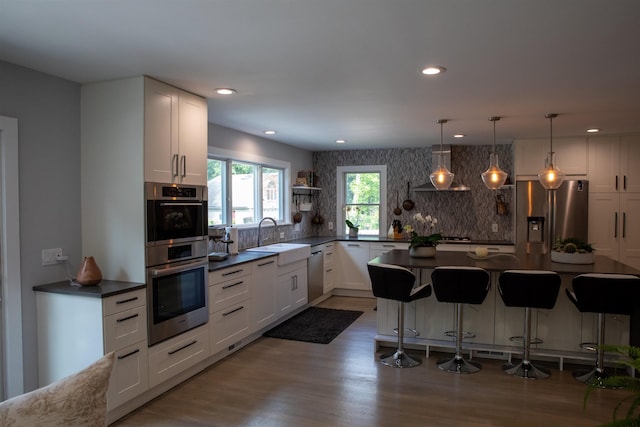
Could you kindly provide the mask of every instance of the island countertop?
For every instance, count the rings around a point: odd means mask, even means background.
[[[408,250],[394,249],[370,261],[372,263],[392,264],[408,268],[431,269],[441,266],[458,266],[479,267],[491,271],[502,271],[511,269],[528,270],[543,270],[554,271],[560,274],[613,273],[622,274],[640,275],[640,271],[629,266],[601,255],[596,255],[594,264],[568,264],[552,262],[548,254],[544,255],[529,254],[522,252],[514,254],[494,254],[484,258],[472,257],[463,252],[438,252],[434,258],[415,258],[410,256]]]

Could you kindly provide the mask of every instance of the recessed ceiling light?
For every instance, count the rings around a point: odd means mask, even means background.
[[[343,139],[339,139],[335,141],[337,142],[335,143],[342,144],[346,143],[346,140]]]
[[[447,70],[443,67],[439,66],[429,66],[420,71],[425,75],[437,75]]]
[[[600,132],[600,129],[598,128],[591,128],[586,130],[587,133],[596,133]]]
[[[265,130],[263,133],[267,135],[273,135],[277,133],[276,131],[272,130]]]
[[[222,95],[232,95],[238,92],[234,89],[230,88],[216,88],[215,91],[217,94]]]
[[[466,136],[463,134],[454,134],[453,137],[456,138],[463,138]]]

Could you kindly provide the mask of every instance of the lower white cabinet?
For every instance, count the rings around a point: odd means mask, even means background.
[[[253,285],[252,304],[252,327],[253,331],[257,331],[268,325],[276,319],[276,309],[275,292],[277,268],[277,259],[276,256],[254,262],[252,268]]]
[[[168,340],[155,345],[149,349],[149,386],[153,387],[173,377],[188,368],[203,360],[209,356],[209,326],[205,324]]]
[[[147,341],[145,340],[120,349],[115,352],[115,356],[114,367],[110,382],[107,401],[109,410],[127,402],[147,389],[149,379],[148,364],[148,352]]]
[[[369,246],[369,242],[351,241],[340,241],[338,244],[338,256],[340,272],[340,279],[336,284],[336,288],[340,288],[358,290],[370,290],[370,281],[367,268],[367,263],[370,259]]]
[[[307,259],[284,265],[278,267],[278,274],[275,291],[276,309],[277,317],[280,317],[302,306],[307,303],[308,299],[307,264]]]

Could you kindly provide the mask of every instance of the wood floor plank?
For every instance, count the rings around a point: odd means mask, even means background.
[[[311,426],[338,426],[361,427],[406,425],[427,426],[594,426],[611,420],[613,407],[629,393],[619,390],[595,390],[590,397],[587,409],[583,409],[585,386],[573,379],[570,371],[553,369],[550,379],[533,381],[510,377],[501,371],[502,361],[490,359],[478,359],[482,364],[483,370],[473,375],[458,375],[445,373],[436,367],[437,355],[426,359],[423,352],[410,352],[420,356],[423,363],[418,368],[396,369],[379,364],[377,358],[383,351],[375,355],[373,339],[376,329],[375,299],[333,297],[320,304],[324,307],[361,310],[365,313],[328,345],[323,345],[263,337],[163,395],[113,425],[125,427],[148,426]]]

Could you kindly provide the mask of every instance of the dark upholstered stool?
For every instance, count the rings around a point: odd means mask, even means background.
[[[640,278],[632,275],[612,274],[583,274],[575,277],[572,282],[573,293],[566,289],[568,298],[573,302],[580,312],[598,313],[597,340],[597,355],[595,369],[581,370],[574,372],[574,377],[578,380],[596,387],[605,387],[603,380],[607,376],[603,365],[604,351],[601,346],[605,343],[605,314],[617,314],[630,315],[640,308]]]
[[[555,306],[561,283],[561,278],[557,273],[550,271],[522,270],[506,270],[500,275],[498,288],[505,306],[512,307],[523,307],[525,312],[523,343],[523,353],[522,360],[518,365],[508,364],[504,366],[505,373],[522,378],[530,379],[547,378],[550,374],[548,370],[533,365],[530,360],[530,346],[532,341],[531,334],[531,308],[546,309],[551,309]],[[535,339],[536,344],[543,341]]]
[[[380,298],[398,301],[398,346],[395,352],[381,356],[381,363],[390,366],[401,368],[406,368],[420,365],[420,361],[411,357],[404,352],[403,342],[404,334],[404,304],[412,301],[430,296],[432,291],[431,285],[427,284],[414,288],[415,280],[415,275],[409,270],[403,267],[386,264],[368,264],[368,269],[372,285],[372,290],[375,297]]]
[[[463,304],[482,304],[490,288],[490,278],[488,272],[483,269],[474,267],[465,267],[448,266],[435,268],[431,275],[432,283],[436,297],[439,302],[455,303],[456,319],[456,354],[452,359],[448,359],[438,362],[438,367],[445,371],[453,373],[475,373],[481,369],[480,363],[463,359],[461,348],[463,336],[462,322],[463,318]]]

